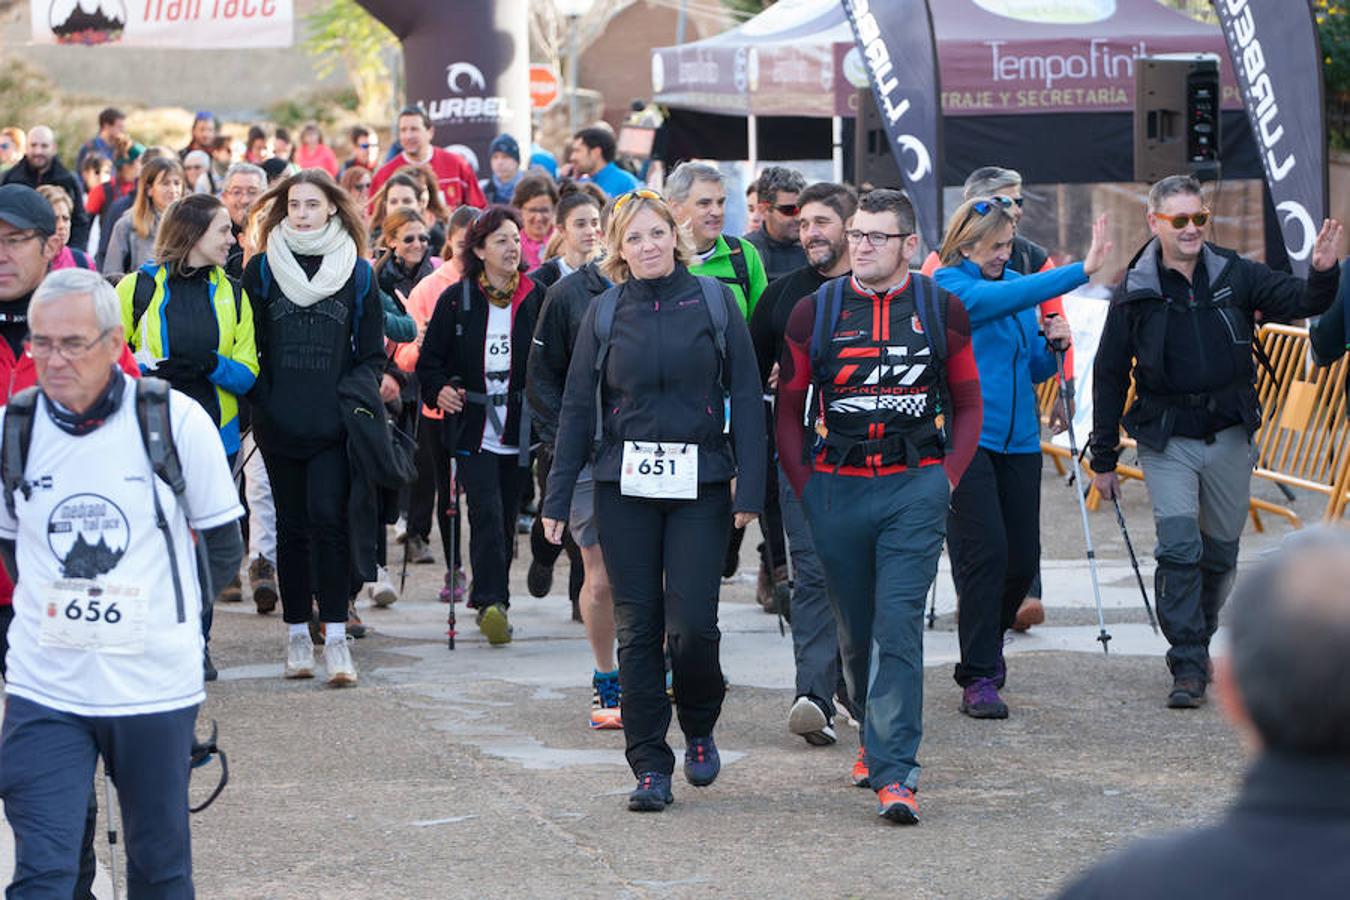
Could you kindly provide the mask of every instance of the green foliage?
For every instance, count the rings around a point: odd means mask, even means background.
[[[279,126],[296,129],[311,121],[316,122],[325,129],[329,129],[340,121],[339,111],[357,112],[359,105],[359,97],[353,88],[344,88],[283,98],[267,108],[267,118]]]
[[[1314,3],[1323,53],[1325,86],[1329,95],[1350,92],[1350,5],[1342,0],[1318,0]]]
[[[393,79],[386,59],[399,45],[395,36],[353,0],[334,0],[318,7],[305,19],[309,32],[303,46],[314,59],[316,71],[322,78],[340,70],[346,74],[358,100],[357,107],[362,116],[373,121],[383,121],[391,117],[393,100]]]

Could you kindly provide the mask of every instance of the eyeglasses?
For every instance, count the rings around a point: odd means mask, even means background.
[[[356,146],[360,149],[365,150],[369,149],[373,145],[367,141],[363,143],[357,143]]]
[[[777,212],[785,216],[794,217],[798,216],[800,212],[800,207],[795,204],[786,204],[782,205],[775,205],[774,208]]]
[[[369,191],[372,182],[369,180],[368,180],[357,183],[355,186],[356,189],[360,191]]]
[[[1183,230],[1192,222],[1198,227],[1205,227],[1211,215],[1209,211],[1203,210],[1193,214],[1180,214],[1171,216],[1155,215],[1159,219],[1167,222],[1176,230]]]
[[[261,195],[262,191],[255,189],[233,188],[225,191],[225,195],[236,198],[245,197],[253,198]]]
[[[30,339],[24,343],[28,353],[34,359],[47,359],[55,352],[68,361],[74,362],[84,357],[111,332],[113,328],[106,328],[91,340],[75,337],[69,337],[56,340],[39,336]]]
[[[424,244],[429,243],[430,237],[425,234],[418,234],[416,235],[407,235],[400,239],[400,242],[405,245],[410,245],[416,242]]]
[[[856,229],[845,230],[845,237],[850,244],[857,244],[865,238],[873,248],[882,249],[891,239],[908,237],[911,233],[864,232]]]
[[[663,201],[663,197],[658,193],[652,190],[644,188],[639,188],[621,195],[615,200],[612,212],[617,213],[622,207],[626,203],[635,198],[654,201]]]
[[[30,233],[11,235],[0,238],[0,247],[2,247],[7,251],[14,251],[28,241],[43,238],[43,235],[35,232]]]

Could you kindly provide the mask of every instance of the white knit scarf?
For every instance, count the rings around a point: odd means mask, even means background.
[[[307,307],[338,293],[352,275],[357,259],[357,246],[337,216],[332,216],[322,230],[296,231],[284,218],[269,235],[266,249],[269,268],[286,298],[301,307]],[[296,259],[296,254],[322,257],[322,265],[311,280]]]

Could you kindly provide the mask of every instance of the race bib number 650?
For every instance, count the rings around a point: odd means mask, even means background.
[[[94,651],[119,655],[135,655],[144,651],[148,602],[139,587],[102,584],[92,579],[66,579],[52,582],[42,594],[43,605],[39,639],[40,646]]]
[[[625,441],[620,482],[622,495],[651,499],[698,499],[698,447],[694,444]]]

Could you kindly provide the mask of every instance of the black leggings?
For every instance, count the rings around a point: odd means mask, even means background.
[[[545,538],[541,514],[534,517],[530,536],[532,563],[552,569],[562,552],[566,551],[570,563],[569,594],[572,600],[578,600],[584,580],[584,571],[580,551],[568,529],[564,529],[564,538],[561,545],[552,543]],[[538,497],[547,496],[547,481],[553,461],[552,449],[546,445],[540,447],[536,454],[535,468],[538,485]]]
[[[470,559],[472,567],[472,586],[469,606],[478,610],[497,603],[509,608],[509,570],[514,551],[516,520],[521,487],[528,476],[528,470],[520,466],[517,454],[478,453],[458,456],[457,472],[467,500],[470,531]]]
[[[443,557],[447,562],[447,570],[462,567],[460,513],[453,495],[450,474],[450,458],[442,439],[443,421],[421,415],[419,423],[417,457],[418,478],[409,495],[407,535],[429,540],[432,515],[434,510],[442,544]],[[453,558],[453,566],[448,562]]]
[[[304,460],[264,451],[264,459],[271,485],[276,512],[277,538],[277,573],[285,623],[297,624],[309,621],[313,597],[317,595],[321,622],[332,623],[347,622],[349,593],[352,579],[347,511],[350,474],[345,443],[337,443]]]

